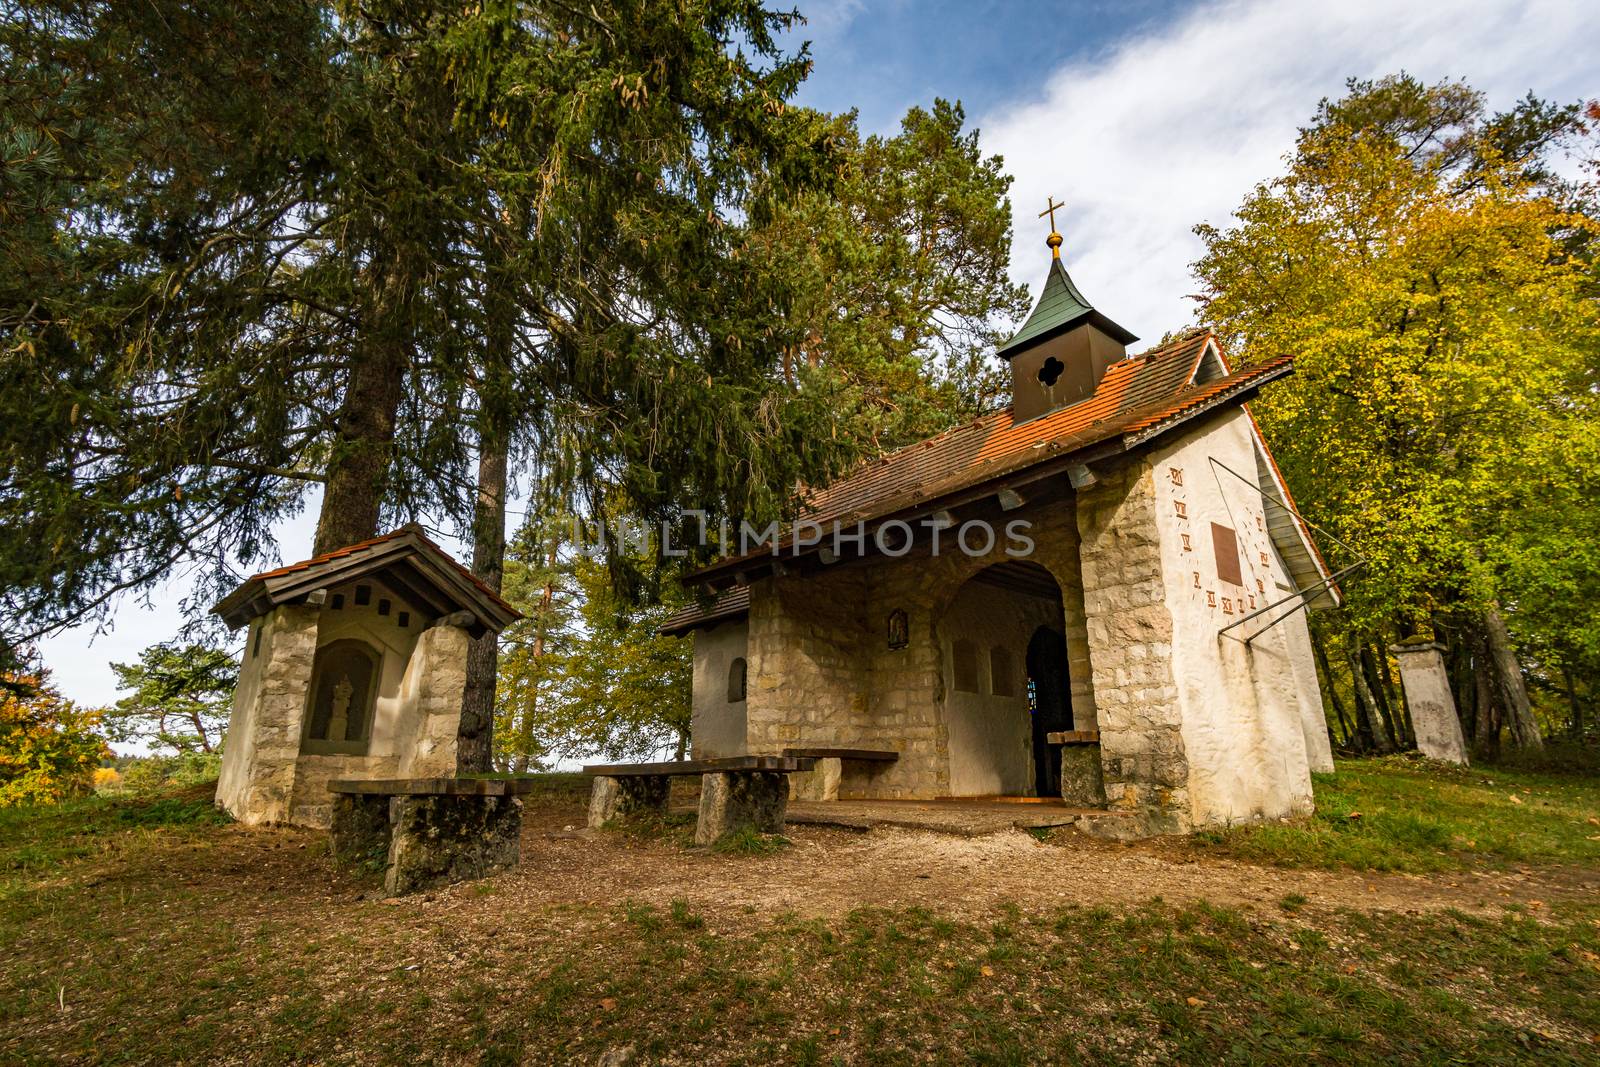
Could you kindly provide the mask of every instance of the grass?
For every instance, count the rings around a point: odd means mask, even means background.
[[[1339,762],[1333,775],[1315,775],[1316,813],[1305,819],[1210,831],[1193,836],[1195,847],[1214,854],[1290,866],[1426,872],[1529,863],[1600,864],[1600,778],[1577,774],[1559,774],[1497,768],[1461,768],[1405,757]]]
[[[1327,912],[1290,893],[1259,911],[1152,901],[1141,907],[1007,906],[960,918],[929,909],[863,907],[829,920],[760,911],[761,889],[738,858],[696,852],[707,878],[734,878],[748,905],[713,909],[697,896],[601,905],[532,902],[516,882],[487,881],[392,906],[360,896],[360,883],[333,869],[315,834],[225,826],[200,796],[180,794],[147,801],[90,799],[54,808],[0,810],[0,1062],[206,1063],[220,1058],[253,1064],[590,1062],[631,1045],[638,1061],[767,1063],[1314,1062],[1594,1062],[1600,1052],[1600,902],[1565,903],[1492,915]],[[1367,806],[1408,796],[1416,776],[1497,794],[1514,779],[1473,771],[1460,782],[1445,772],[1397,763],[1340,767],[1341,795]],[[1519,777],[1533,812],[1553,819],[1584,792]],[[1572,860],[1562,833],[1528,827],[1543,854]],[[1428,817],[1471,826],[1470,791]]]

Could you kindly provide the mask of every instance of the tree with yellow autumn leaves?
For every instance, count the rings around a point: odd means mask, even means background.
[[[34,803],[50,803],[91,790],[97,766],[112,755],[103,738],[95,732],[99,724],[98,711],[80,709],[50,685],[47,671],[34,674],[7,673],[0,682],[0,766],[0,807]]]
[[[1231,227],[1198,227],[1207,251],[1198,264],[1204,317],[1247,362],[1294,356],[1297,375],[1255,404],[1255,412],[1306,515],[1338,538],[1338,565],[1367,561],[1346,584],[1347,606],[1334,625],[1320,627],[1322,661],[1336,700],[1342,687],[1356,713],[1351,736],[1381,749],[1405,743],[1406,725],[1383,649],[1395,638],[1421,633],[1444,642],[1465,726],[1481,752],[1497,749],[1502,731],[1520,748],[1540,746],[1540,724],[1530,707],[1527,682],[1569,708],[1568,725],[1582,731],[1583,709],[1600,691],[1600,419],[1600,311],[1593,253],[1600,242],[1591,187],[1573,175],[1561,178],[1559,145],[1582,145],[1589,118],[1581,108],[1526,99],[1507,112],[1490,114],[1482,96],[1459,82],[1428,86],[1405,76],[1351,84],[1347,98],[1322,104],[1281,178],[1259,185],[1238,208]]]

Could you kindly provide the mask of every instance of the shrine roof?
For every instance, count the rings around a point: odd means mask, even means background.
[[[220,601],[212,610],[234,628],[282,603],[303,602],[311,592],[372,574],[388,580],[439,617],[463,611],[472,613],[476,622],[469,628],[475,632],[499,631],[522,614],[436,544],[417,526],[410,524],[394,531],[303,560],[253,575]]]

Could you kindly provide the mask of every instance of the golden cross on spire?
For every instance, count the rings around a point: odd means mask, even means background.
[[[1064,204],[1055,202],[1052,195],[1047,200],[1047,207],[1045,211],[1040,212],[1038,217],[1050,216],[1051,232],[1047,239],[1047,244],[1052,250],[1053,258],[1060,258],[1060,245],[1064,242],[1056,228],[1053,211],[1064,208]]]

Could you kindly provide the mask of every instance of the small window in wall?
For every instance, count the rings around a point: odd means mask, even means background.
[[[991,694],[1000,697],[1011,697],[1016,695],[1015,672],[1010,650],[1001,646],[993,646],[990,650],[990,664]]]
[[[261,642],[262,632],[264,628],[259,619],[252,623],[253,636],[250,655],[253,660],[259,655]]]
[[[364,754],[370,739],[380,660],[378,653],[363,641],[348,639],[333,642],[319,649],[315,657],[304,741],[304,751],[315,753]]]
[[[963,638],[955,641],[952,647],[952,687],[955,691],[973,693],[979,693],[978,663],[977,648],[973,641]]]
[[[1211,529],[1218,576],[1220,580],[1236,585],[1243,585],[1241,564],[1235,531],[1230,528],[1213,523]]]
[[[356,606],[368,606],[371,601],[372,586],[368,585],[357,585],[355,592],[354,602]]]
[[[746,701],[747,691],[747,664],[744,658],[740,657],[732,660],[729,668],[727,694],[728,703],[738,703]]]
[[[340,593],[335,593],[331,599],[331,608],[334,610],[342,610],[344,606],[344,594]]]
[[[388,616],[391,611],[391,601],[385,598],[381,598],[378,603],[378,614],[381,616]]]

